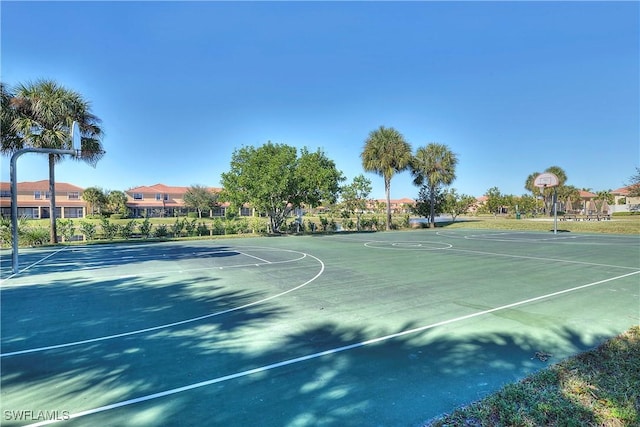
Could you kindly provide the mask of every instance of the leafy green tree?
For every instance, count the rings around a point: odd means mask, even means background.
[[[636,166],[636,173],[629,178],[630,181],[628,185],[630,187],[628,196],[631,197],[640,197],[640,168]]]
[[[414,178],[414,184],[418,186],[426,186],[428,189],[428,194],[435,199],[430,200],[431,213],[430,214],[430,227],[435,227],[436,204],[435,197],[443,187],[450,185],[455,179],[455,170],[458,160],[456,155],[445,144],[431,143],[424,147],[418,148],[411,164],[411,171]]]
[[[126,205],[127,199],[126,193],[122,191],[118,190],[108,191],[108,194],[106,195],[107,201],[107,207],[110,212],[120,214],[124,217],[128,216],[128,209]]]
[[[6,155],[10,155],[19,150],[28,147],[58,149],[71,149],[71,128],[73,121],[78,122],[81,138],[82,160],[94,165],[103,155],[101,140],[103,132],[99,125],[101,120],[91,113],[90,105],[80,94],[64,87],[51,80],[37,80],[39,81],[20,84],[12,91],[2,84],[2,109],[8,108],[2,115],[1,152]],[[55,163],[62,160],[62,156],[55,154],[49,154],[50,227],[50,243],[55,244],[57,240],[55,194]]]
[[[352,183],[342,187],[341,192],[341,196],[345,210],[356,215],[356,228],[359,232],[361,228],[361,219],[362,215],[367,208],[368,198],[372,188],[371,181],[361,174],[353,178]]]
[[[577,209],[579,204],[582,202],[580,195],[580,190],[574,186],[568,185],[564,185],[564,186],[557,188],[557,193],[558,201],[562,201],[566,210],[567,203],[570,202],[573,209]]]
[[[206,187],[198,185],[194,185],[188,188],[183,198],[184,203],[186,207],[194,209],[198,212],[198,218],[202,218],[202,212],[211,210],[216,206],[218,195],[212,192]]]
[[[102,189],[95,187],[89,187],[84,190],[82,195],[82,199],[87,202],[90,207],[90,215],[94,215],[97,211],[99,214],[107,203],[107,197]]]
[[[452,221],[455,222],[456,218],[460,215],[467,213],[470,208],[476,203],[476,198],[472,196],[464,194],[461,195],[457,193],[456,189],[450,189],[449,191],[445,191],[444,196],[444,204],[443,211],[451,215],[452,217]]]
[[[499,213],[504,203],[503,200],[503,196],[498,187],[493,187],[488,190],[486,194],[487,200],[485,205],[488,212],[492,213],[497,214]]]
[[[610,190],[602,190],[604,191],[599,191],[595,194],[597,194],[596,200],[597,206],[598,211],[602,211],[602,207],[606,201],[607,204],[613,204],[615,199],[614,195],[612,194]]]
[[[539,206],[539,202],[537,198],[529,194],[525,194],[517,199],[517,207],[516,212],[527,213],[533,214],[536,210],[537,211]]]
[[[269,217],[272,232],[279,233],[288,216],[292,210],[303,205],[314,207],[325,201],[334,202],[339,192],[339,183],[344,180],[341,172],[337,170],[334,163],[322,151],[310,152],[305,148],[301,149],[299,158],[297,148],[283,144],[275,144],[270,141],[259,147],[243,147],[234,151],[230,166],[230,171],[222,174],[221,181],[224,189],[220,195],[220,200],[229,201],[235,208],[248,203],[258,211],[264,213]]]
[[[446,202],[445,201],[445,194],[442,188],[437,186],[433,188],[425,184],[420,187],[419,193],[413,212],[422,217],[429,219],[429,227],[434,227],[435,216],[444,212]]]
[[[386,230],[391,230],[391,216],[390,185],[392,177],[397,173],[407,170],[410,166],[412,158],[412,150],[410,144],[406,141],[401,133],[392,127],[388,128],[382,126],[371,132],[365,142],[365,145],[361,157],[363,167],[366,172],[372,172],[383,177],[384,181],[386,201]]]

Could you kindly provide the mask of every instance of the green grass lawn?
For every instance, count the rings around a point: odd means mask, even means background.
[[[453,223],[445,223],[441,226],[449,228],[470,228],[489,229],[512,230],[535,231],[549,231],[554,229],[554,223],[553,218],[548,217],[532,219],[522,219],[518,220],[510,218],[487,216],[478,216],[476,217],[466,217],[459,219]],[[610,221],[557,221],[557,231],[564,232],[603,233],[626,234],[640,234],[640,215],[632,215],[628,216],[614,216]]]
[[[425,426],[434,427],[458,426],[640,426],[640,327],[636,326],[596,348],[561,362],[524,379],[517,383],[507,385],[499,391],[479,401],[430,422]]]

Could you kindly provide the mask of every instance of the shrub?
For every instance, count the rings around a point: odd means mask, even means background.
[[[124,217],[123,214],[119,213],[115,213],[110,215],[110,219],[117,220],[119,220],[123,218]]]
[[[218,235],[226,234],[225,233],[225,226],[223,222],[220,218],[215,218],[212,225],[212,230],[213,234]]]
[[[118,232],[118,228],[117,224],[111,224],[107,218],[103,218],[102,221],[102,232],[105,238],[109,240],[113,240],[117,234]]]
[[[171,228],[172,234],[174,237],[181,237],[183,229],[185,228],[185,221],[184,221],[180,219],[176,219],[175,223],[173,224]]]
[[[119,234],[122,238],[127,239],[131,238],[131,237],[135,231],[136,223],[136,221],[132,219],[125,224],[120,226],[118,232],[119,230]]]
[[[160,225],[156,227],[153,233],[154,237],[159,238],[163,238],[167,237],[169,233],[166,225],[164,224],[160,224]]]
[[[144,239],[148,239],[151,234],[152,225],[149,219],[150,218],[145,218],[141,225],[140,224],[139,230],[141,235]]]
[[[0,242],[1,246],[11,246],[13,242],[12,235],[12,228],[11,219],[6,217],[0,216]],[[17,230],[18,240],[20,240],[20,236],[24,233],[27,225],[27,218],[23,216],[18,219],[17,227],[19,229]]]
[[[60,218],[56,220],[57,229],[62,237],[63,237],[64,241],[71,241],[75,234],[75,227],[73,221],[70,219],[62,219]]]
[[[49,229],[42,227],[34,227],[32,228],[26,228],[24,232],[21,237],[26,245],[34,246],[39,245],[46,244],[49,240]]]
[[[192,236],[196,235],[197,231],[196,221],[198,219],[194,218],[190,221],[184,220],[184,226],[187,236]]]
[[[249,226],[249,227],[253,233],[266,233],[267,231],[267,222],[264,218],[256,217],[252,217],[248,220]]]
[[[85,236],[85,240],[93,240],[95,237],[96,232],[97,228],[95,224],[85,221],[81,221],[80,224],[80,229],[81,233]]]
[[[210,235],[210,230],[209,230],[204,222],[202,222],[198,224],[197,229],[197,235],[202,236]]]

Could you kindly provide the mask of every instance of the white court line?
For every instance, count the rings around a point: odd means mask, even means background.
[[[258,265],[257,263],[244,264],[238,264],[208,267],[186,268],[167,270],[155,270],[144,272],[140,272],[123,275],[116,275],[94,276],[101,280],[105,280],[111,277],[119,279],[147,276],[161,276],[171,274],[200,271],[229,269],[233,268],[254,267]],[[275,249],[275,251],[281,250],[301,254],[301,257],[277,261],[262,260],[265,265],[270,265],[292,263],[305,258],[307,254],[297,251],[293,251],[282,249]],[[6,285],[4,289],[11,287],[13,288],[30,286],[34,284],[40,284],[40,282],[28,283],[22,283]],[[79,271],[100,270],[105,267],[86,267],[75,269]],[[230,253],[251,256],[243,252],[235,251],[220,251],[216,253]],[[37,262],[42,262],[44,259]],[[264,248],[270,250],[270,248]],[[138,260],[141,258],[135,258]],[[9,276],[6,280],[10,278]]]
[[[325,266],[323,262],[315,256],[297,251],[282,249],[282,251],[297,253],[305,255],[301,259],[308,256],[316,260],[320,263],[321,267],[318,273],[313,277],[300,285],[266,298],[222,311],[180,321],[132,331],[89,339],[78,341],[16,351],[0,354],[0,358],[56,349],[97,342],[154,331],[190,323],[240,310],[269,301],[299,289],[314,281],[324,272]]]
[[[45,257],[29,265],[21,270],[18,271],[18,273],[14,273],[9,276],[5,279],[0,280],[0,285],[5,281],[10,279],[17,275],[24,272],[37,265],[51,257],[62,251],[67,250],[67,248],[62,248],[55,251],[54,251]]]
[[[269,264],[272,262],[267,260],[266,260],[253,255],[248,254],[244,252],[238,251],[234,251],[236,252],[243,255],[256,259],[267,264]]]
[[[502,257],[515,258],[551,262],[585,265],[603,267],[638,270],[638,267],[633,267],[614,265],[581,261],[552,258],[550,258],[529,256],[489,252],[464,249],[450,248],[446,248],[442,250],[451,251],[462,252],[481,255],[486,255]]]
[[[583,289],[638,274],[640,270],[630,273],[547,294],[517,302],[435,323],[368,340],[286,360],[256,368],[223,376],[216,378],[131,399],[83,411],[69,415],[69,419],[73,419],[151,400],[238,378],[255,374],[294,364],[366,346],[410,334],[420,332],[437,327],[485,315],[494,312],[511,308]],[[34,427],[52,424],[61,420],[49,420],[32,424],[26,427]]]

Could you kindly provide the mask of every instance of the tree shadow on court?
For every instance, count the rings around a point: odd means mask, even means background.
[[[282,308],[269,305],[253,308],[251,313],[231,313],[228,319],[212,319],[204,324],[165,330],[143,336],[130,336],[113,342],[80,347],[71,351],[55,351],[3,359],[3,387],[5,391],[21,390],[23,403],[39,397],[35,387],[49,386],[58,397],[58,407],[64,409],[63,402],[70,402],[86,409],[196,384],[192,389],[80,418],[65,425],[177,425],[186,426],[219,425],[303,426],[419,425],[440,414],[481,398],[502,386],[559,360],[557,355],[584,351],[604,340],[605,336],[589,337],[569,328],[553,329],[554,342],[532,337],[523,332],[488,332],[465,335],[457,334],[455,328],[440,328],[403,335],[402,332],[416,328],[419,324],[407,324],[396,330],[371,330],[366,327],[346,327],[330,321],[314,323],[302,331],[285,334],[276,342],[261,342],[260,328]],[[394,338],[363,344],[371,338],[395,334]],[[540,352],[552,356],[544,361],[535,356]],[[202,388],[196,385],[208,381]]]
[[[21,269],[31,266],[21,275],[32,276],[40,274],[65,273],[81,270],[102,269],[112,267],[123,267],[148,261],[164,261],[201,260],[205,262],[219,258],[233,257],[240,255],[237,251],[225,245],[208,246],[180,243],[147,242],[134,244],[120,244],[104,246],[69,247],[58,251],[45,263],[39,263],[43,256],[41,252],[34,252],[22,254],[19,259]]]
[[[593,346],[593,342],[578,332],[563,328],[554,332],[563,342],[561,349],[555,344],[533,339],[523,334],[488,333],[465,337],[457,337],[439,333],[426,332],[398,337],[316,358],[280,370],[271,370],[260,382],[270,381],[270,388],[280,385],[275,394],[279,399],[269,398],[269,391],[264,391],[258,412],[277,411],[279,419],[271,425],[299,425],[304,419],[308,425],[417,425],[457,406],[477,400],[508,382],[515,381],[559,359],[540,360],[538,354],[552,355],[557,352],[580,352]],[[327,349],[340,349],[355,343],[366,341],[368,335],[364,329],[343,328],[334,324],[325,324],[302,333],[289,336],[286,346],[289,354],[315,354]],[[245,423],[259,422],[258,418],[246,417]],[[396,333],[419,326],[409,324]]]
[[[63,423],[75,426],[111,425],[186,426],[219,425],[301,426],[416,425],[465,403],[469,403],[566,355],[588,349],[606,337],[593,337],[576,329],[559,327],[504,310],[498,313],[513,323],[509,333],[483,328],[471,335],[451,326],[407,334],[401,333],[423,325],[411,322],[394,329],[374,329],[369,326],[345,326],[332,319],[329,310],[290,314],[299,308],[293,293],[287,303],[276,298],[254,306],[249,304],[270,295],[266,290],[239,290],[226,287],[213,275],[198,274],[188,277],[158,278],[151,282],[140,277],[120,277],[101,280],[55,279],[46,284],[2,289],[2,353],[51,344],[54,337],[66,336],[68,342],[91,339],[98,336],[123,334],[113,339],[1,358],[2,379],[1,415],[7,410],[68,410],[76,412],[124,401],[124,406]],[[526,323],[537,324],[544,335],[529,335],[534,328]],[[360,345],[370,339],[391,335],[396,337]],[[552,355],[546,362],[535,356],[539,352]],[[138,334],[125,334],[138,329],[148,329]],[[21,425],[5,419],[3,425]],[[172,324],[157,330],[153,326]],[[184,324],[181,320],[200,318]]]

